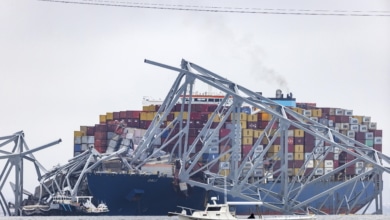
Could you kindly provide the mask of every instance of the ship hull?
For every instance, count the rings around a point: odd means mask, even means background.
[[[170,177],[155,175],[121,174],[96,174],[92,173],[87,175],[88,186],[91,193],[97,201],[104,202],[110,210],[108,215],[143,215],[150,216],[167,215],[168,212],[176,209],[178,205],[190,207],[196,209],[203,209],[205,205],[206,191],[199,187],[188,187],[186,191],[182,191],[177,184],[174,184],[174,179]]]
[[[167,215],[168,212],[175,211],[180,211],[177,206],[182,206],[200,210],[204,209],[205,205],[212,196],[216,196],[223,200],[224,194],[212,191],[206,192],[204,188],[188,186],[188,191],[181,191],[177,184],[174,184],[174,178],[155,175],[125,174],[90,173],[87,177],[89,189],[92,195],[97,201],[106,203],[110,211],[107,215],[128,215],[151,216]],[[348,213],[355,213],[373,199],[375,187],[372,182],[364,181],[352,187],[348,186],[342,187],[336,190],[330,198],[318,198],[309,203],[309,206],[318,209],[327,214],[342,214],[347,212],[349,205],[355,202],[353,197],[356,197],[356,203],[353,209]],[[338,182],[318,182],[309,186],[303,190],[297,198],[297,201],[304,201],[313,197],[339,184]],[[283,214],[264,207],[244,206],[236,206],[236,213],[239,215],[248,215],[254,212],[259,212],[265,215]],[[275,192],[281,193],[281,183],[270,182],[266,184],[261,184],[263,188],[271,188]],[[260,195],[264,202],[274,203],[277,207],[278,205],[275,200],[261,193]],[[239,199],[228,196],[228,201],[239,201]],[[344,201],[346,196],[350,199],[349,204]],[[364,194],[359,196],[362,192]]]

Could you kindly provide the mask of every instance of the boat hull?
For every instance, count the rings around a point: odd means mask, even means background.
[[[146,215],[150,216],[165,215],[170,211],[174,210],[180,205],[191,207],[195,209],[203,209],[205,206],[206,191],[199,187],[190,187],[185,191],[181,191],[178,185],[174,183],[174,179],[170,177],[155,175],[127,174],[96,174],[92,173],[87,175],[88,186],[91,193],[97,201],[105,203],[109,209],[109,215]]]
[[[206,192],[204,188],[188,186],[188,190],[183,192],[175,182],[173,178],[164,176],[154,175],[128,174],[91,173],[87,175],[88,185],[91,195],[99,202],[104,202],[108,207],[110,211],[107,215],[139,215],[150,216],[167,215],[168,212],[175,211],[180,211],[177,206],[189,207],[199,210],[203,210],[211,197],[216,196],[221,199],[225,196],[221,193],[210,191]],[[345,186],[340,188],[334,193],[332,197],[326,199],[320,198],[312,201],[309,205],[314,208],[320,208],[321,211],[328,214],[339,213],[339,214],[346,213],[348,204],[343,201],[346,196],[356,196],[357,199],[355,207],[350,213],[355,213],[373,199],[375,187],[373,183],[368,181],[363,181],[354,187]],[[311,198],[335,186],[340,183],[334,182],[318,182],[309,186],[297,197],[297,201],[303,201]],[[274,215],[285,214],[263,207],[249,206],[236,206],[236,215],[248,215],[259,212],[264,215]],[[280,192],[282,184],[270,182],[272,183],[262,184],[262,188],[272,188],[276,192]],[[261,193],[263,201],[276,204],[275,201]],[[237,198],[228,196],[228,201],[241,201]],[[364,193],[358,198],[359,193]]]

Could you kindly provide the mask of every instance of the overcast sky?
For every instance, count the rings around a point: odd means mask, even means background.
[[[353,110],[355,115],[366,115],[371,117],[383,131],[383,150],[389,156],[390,119],[389,115],[390,75],[390,16],[349,16],[354,11],[361,11],[369,15],[389,14],[390,5],[388,1],[284,1],[147,1],[141,2],[165,4],[171,6],[178,4],[197,7],[264,8],[278,10],[306,10],[313,13],[321,10],[336,11],[345,11],[344,16],[213,12],[181,10],[164,10],[140,8],[85,5],[29,0],[2,0],[0,4],[0,94],[1,105],[0,116],[0,136],[6,136],[22,130],[31,149],[61,138],[63,142],[35,155],[48,169],[59,163],[63,164],[73,156],[73,131],[78,130],[80,125],[93,125],[98,123],[100,114],[116,111],[142,109],[142,96],[164,98],[176,77],[177,73],[143,63],[147,59],[178,67],[182,58],[186,59],[255,91],[262,91],[265,96],[273,97],[276,89],[281,88],[285,92],[292,92],[299,102],[315,102],[320,107],[338,107]],[[390,193],[387,186],[385,190],[385,202]],[[385,185],[389,185],[389,175],[385,175]]]

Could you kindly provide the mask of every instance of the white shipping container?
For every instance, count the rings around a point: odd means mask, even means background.
[[[351,138],[354,138],[355,136],[355,131],[351,130],[347,132],[347,136]]]
[[[342,109],[335,109],[335,115],[344,115],[344,110]]]
[[[375,137],[374,136],[373,132],[369,132],[365,133],[365,139],[367,140],[371,140]]]
[[[348,116],[352,116],[353,114],[353,110],[345,110],[344,113],[344,115]]]
[[[334,166],[333,160],[325,160],[324,163],[324,167],[327,168],[333,168]]]
[[[335,128],[341,129],[340,128],[342,127],[342,123],[335,123]]]
[[[308,168],[313,168],[314,166],[314,161],[313,160],[309,160],[305,162],[305,167]]]
[[[311,117],[312,115],[312,111],[310,110],[303,110],[303,115],[307,117]]]
[[[81,137],[79,136],[80,137],[75,137],[74,140],[74,144],[81,144],[82,142],[81,141]]]
[[[334,125],[334,124],[333,120],[328,120],[328,125],[329,127],[333,127]]]
[[[351,125],[357,125],[359,122],[357,118],[350,117],[350,121],[349,119]]]
[[[316,122],[318,122],[318,117],[310,117],[310,119]]]
[[[357,125],[354,124],[352,125],[350,125],[350,130],[353,131],[358,132],[359,130],[359,125],[355,124]]]
[[[375,122],[371,122],[368,124],[368,128],[372,130],[376,130],[377,127],[377,123]]]
[[[367,132],[368,130],[368,126],[366,125],[360,125],[359,130],[361,132]]]
[[[333,168],[329,168],[325,167],[324,170],[325,174],[327,174],[333,171],[335,169]]]
[[[87,144],[88,139],[87,136],[81,136],[81,143],[83,144]]]
[[[220,162],[220,169],[225,170],[231,169],[230,168],[230,162]]]
[[[371,117],[369,116],[364,116],[362,120],[362,122],[367,123],[369,123],[371,121]]]
[[[334,154],[334,160],[339,160],[339,154]]]
[[[334,146],[333,151],[335,154],[339,154],[340,152],[340,148],[339,147],[335,147]]]
[[[288,153],[287,156],[288,160],[294,160],[294,158],[293,153]]]
[[[374,137],[374,144],[382,144],[382,137]]]
[[[218,145],[219,141],[219,137],[211,137],[210,143],[213,145]]]
[[[94,144],[95,139],[94,136],[87,136],[87,144]]]
[[[86,144],[81,144],[81,151],[85,151],[88,150],[88,144],[84,143]]]
[[[323,175],[324,173],[324,169],[322,168],[317,168],[319,169],[315,169],[315,175]]]
[[[211,146],[209,149],[209,153],[215,153],[215,154],[219,153],[219,146],[217,145],[213,145],[215,146]]]
[[[341,125],[340,129],[343,130],[349,130],[349,123],[341,123]]]
[[[288,170],[288,176],[293,176],[293,168],[288,168],[287,172]]]
[[[288,130],[288,137],[293,137],[294,135],[294,130]]]

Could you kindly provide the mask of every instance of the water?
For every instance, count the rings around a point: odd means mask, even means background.
[[[21,217],[5,217],[1,216],[0,220],[177,220],[177,217],[157,216],[53,216],[25,217],[27,216]],[[322,216],[317,216],[317,220],[335,220],[333,219],[342,220],[390,220],[390,215],[334,215],[324,216],[320,215]]]

